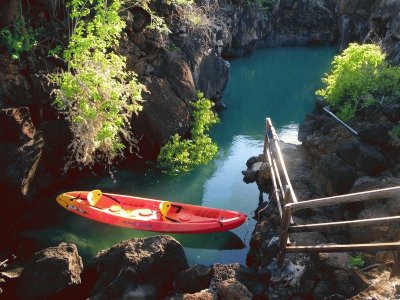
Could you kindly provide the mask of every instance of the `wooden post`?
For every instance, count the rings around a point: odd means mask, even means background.
[[[394,259],[394,263],[391,271],[390,278],[397,277],[395,276],[400,276],[400,245],[397,250],[394,254],[395,255]]]
[[[291,196],[290,189],[288,186],[285,192],[284,204],[283,215],[281,220],[280,237],[279,241],[280,245],[280,249],[277,260],[278,262],[278,266],[280,267],[283,265],[286,249],[288,242],[288,228],[290,224],[291,216],[291,210],[290,206],[285,205],[291,202]]]

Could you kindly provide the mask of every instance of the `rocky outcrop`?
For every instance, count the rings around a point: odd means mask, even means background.
[[[26,265],[17,284],[17,294],[20,299],[44,299],[53,296],[61,297],[72,290],[81,283],[81,274],[83,266],[81,257],[78,254],[76,246],[73,244],[62,243],[58,246],[45,249],[34,254],[32,258]]]
[[[131,296],[146,298],[163,298],[172,287],[173,279],[177,273],[188,268],[188,264],[184,252],[183,247],[173,238],[169,236],[156,236],[151,238],[126,240],[112,247],[97,254],[93,261],[88,267],[89,271],[94,273],[93,276],[97,278],[94,286],[91,292],[91,296],[95,299],[120,299]]]
[[[92,261],[82,269],[82,262],[75,245],[62,243],[58,246],[45,249],[35,253],[31,259],[26,263],[17,260],[0,273],[0,294],[11,299],[18,295],[19,299],[128,299],[189,299],[252,299],[253,295],[257,297],[262,297],[264,278],[238,263],[225,265],[218,263],[208,267],[199,265],[189,268],[183,248],[175,239],[169,236],[155,236],[147,238],[138,238],[124,241],[98,253]],[[24,268],[21,275],[11,271],[22,264]]]
[[[318,113],[310,114],[305,121],[300,127],[299,133],[299,137],[310,156],[317,173],[322,174],[321,183],[325,188],[325,194],[330,195],[334,193],[344,193],[348,192],[358,178],[365,176],[376,176],[385,171],[390,171],[392,177],[398,174],[400,162],[396,156],[391,154],[396,152],[398,138],[390,132],[398,122],[397,118],[392,119],[394,123],[384,114],[389,110],[383,105],[378,105],[364,109],[357,121],[350,124],[358,133],[357,137],[353,136],[349,131],[339,124],[332,121],[330,117],[326,115]],[[372,119],[365,118],[361,116],[372,116]]]

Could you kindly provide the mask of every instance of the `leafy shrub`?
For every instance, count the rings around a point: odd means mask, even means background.
[[[156,30],[163,33],[169,33],[170,31],[164,19],[160,16],[150,7],[152,2],[154,2],[154,0],[133,0],[133,6],[136,6],[141,8],[147,12],[150,16],[150,23],[148,26],[149,29]],[[193,0],[166,0],[165,3],[170,5],[173,4],[177,5],[182,6],[188,5],[193,3]]]
[[[349,261],[348,263],[350,267],[354,267],[359,268],[364,266],[365,262],[364,257],[361,253],[358,253],[354,255],[349,257]]]
[[[136,74],[126,70],[126,58],[117,54],[112,50],[117,48],[120,35],[125,25],[118,14],[122,1],[114,0],[107,6],[107,1],[97,0],[82,1],[78,0],[71,0],[67,5],[70,11],[73,29],[64,57],[68,64],[68,70],[49,76],[51,82],[59,86],[54,90],[55,96],[55,103],[70,123],[73,138],[70,148],[72,152],[71,159],[66,165],[66,169],[73,164],[81,166],[90,166],[96,162],[103,162],[110,164],[117,157],[122,155],[124,147],[123,139],[134,146],[135,140],[129,130],[131,115],[141,110],[141,94],[145,87],[136,80]],[[90,14],[93,18],[89,19]]]
[[[213,103],[204,97],[203,93],[198,92],[198,100],[191,104],[193,108],[191,127],[191,139],[183,139],[177,134],[171,137],[171,138],[165,146],[161,148],[158,160],[158,165],[165,174],[176,175],[180,173],[190,171],[199,165],[204,164],[211,160],[216,154],[219,151],[217,146],[208,135],[208,132],[213,125],[219,122],[218,116],[211,110]]]
[[[397,137],[398,138],[400,138],[400,125],[396,125],[398,126],[395,126],[392,130],[393,135]]]
[[[400,68],[390,66],[385,60],[385,55],[378,45],[370,44],[358,45],[353,43],[339,55],[334,57],[332,71],[321,80],[326,84],[325,88],[317,91],[316,94],[322,96],[332,108],[338,112],[339,117],[345,120],[351,119],[360,108],[369,106],[374,103],[380,102],[386,99],[392,99],[400,96]]]
[[[1,38],[0,43],[4,45],[9,53],[12,59],[19,59],[21,54],[25,52],[31,51],[37,44],[37,38],[39,34],[39,30],[35,30],[31,27],[27,27],[24,18],[20,17],[15,23],[14,27],[11,29],[7,28],[0,30],[0,36]]]

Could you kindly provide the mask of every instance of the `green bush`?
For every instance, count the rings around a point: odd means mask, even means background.
[[[393,135],[397,137],[398,138],[400,138],[400,125],[396,125],[398,126],[395,126],[392,130]]]
[[[0,43],[4,45],[9,53],[12,59],[19,59],[21,54],[25,52],[31,51],[37,44],[37,38],[39,34],[39,30],[35,30],[31,27],[27,27],[24,18],[20,17],[15,23],[12,29],[7,28],[0,30],[0,36],[1,38]]]
[[[354,255],[349,257],[349,261],[348,263],[350,267],[354,267],[359,268],[363,267],[365,263],[364,256],[360,253],[358,253]]]
[[[133,146],[135,140],[130,131],[130,122],[132,113],[136,113],[141,110],[141,96],[144,86],[138,83],[135,73],[126,71],[126,59],[113,51],[118,48],[120,35],[126,23],[118,16],[122,1],[114,0],[107,6],[107,1],[99,0],[86,1],[76,0],[71,0],[67,4],[72,22],[73,31],[67,48],[63,55],[68,64],[68,70],[49,76],[51,82],[59,87],[54,90],[56,105],[70,123],[73,139],[70,146],[72,153],[70,161],[66,164],[66,168],[74,164],[81,166],[90,166],[97,162],[111,164],[116,157],[123,155],[123,139]]]
[[[158,165],[163,172],[172,175],[176,175],[180,173],[190,171],[199,165],[204,164],[211,160],[218,153],[218,147],[209,136],[208,132],[213,125],[219,122],[219,118],[212,110],[213,103],[209,100],[204,98],[203,93],[197,93],[198,101],[191,103],[193,109],[191,127],[191,139],[183,139],[177,134],[171,137],[171,138],[165,146],[161,148],[158,160]]]
[[[331,72],[325,76],[322,80],[325,84],[325,88],[317,91],[316,94],[322,96],[335,112],[336,111],[341,118],[346,121],[352,118],[359,109],[384,100],[394,99],[400,96],[400,68],[390,66],[385,60],[385,55],[379,46],[372,44],[357,45],[353,43],[339,55],[334,58]]]

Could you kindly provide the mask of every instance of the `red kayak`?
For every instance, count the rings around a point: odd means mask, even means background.
[[[207,233],[225,231],[238,227],[246,221],[246,215],[238,212],[194,205],[149,199],[123,195],[103,193],[98,189],[93,191],[83,191],[67,192],[60,195],[56,199],[59,204],[68,210],[81,216],[101,222],[113,225],[141,230],[160,232],[179,233]]]

